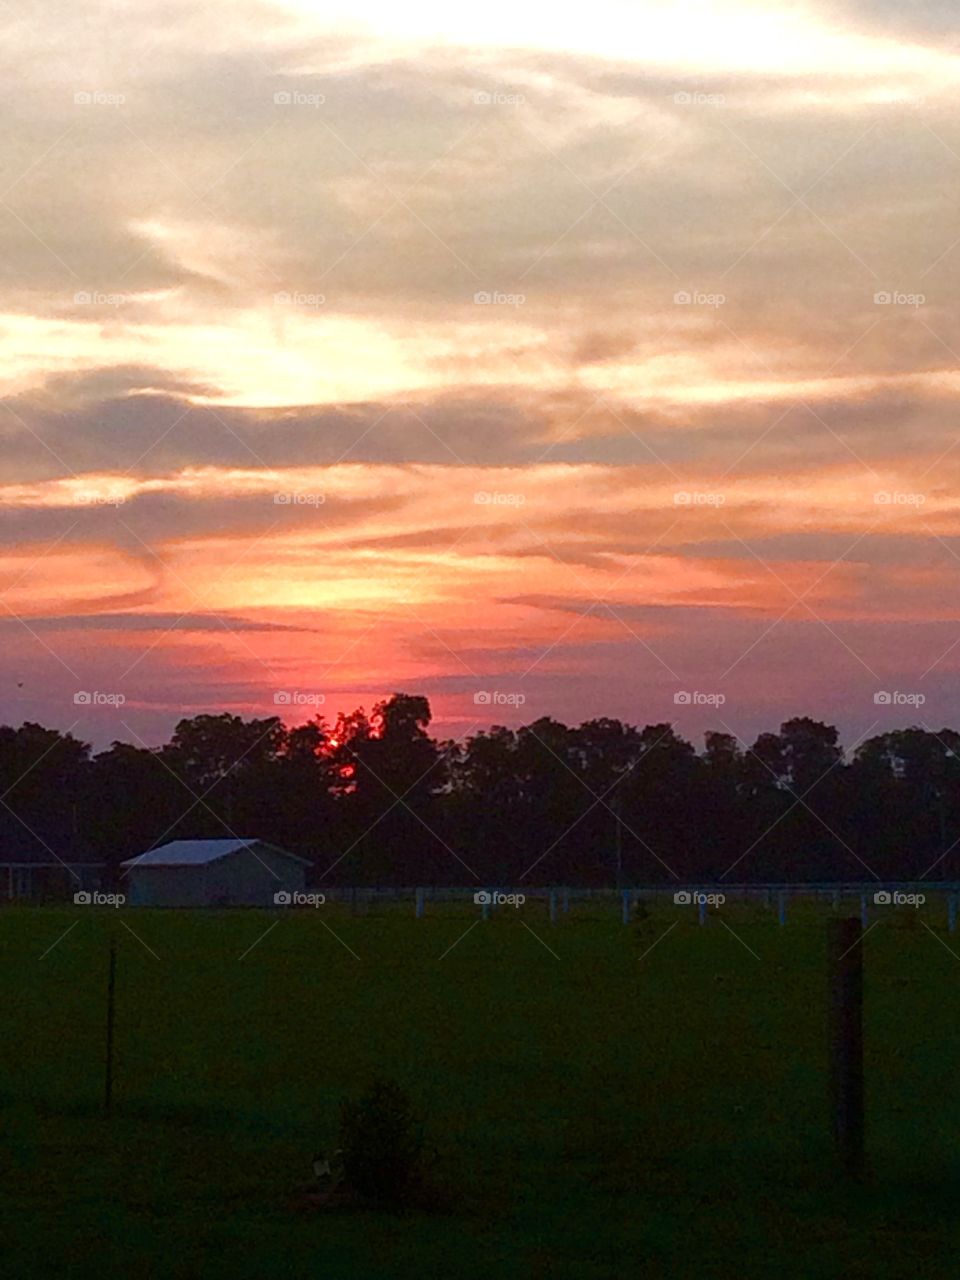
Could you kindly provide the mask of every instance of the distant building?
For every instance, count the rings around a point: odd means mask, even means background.
[[[122,863],[116,889],[126,896],[128,905],[168,907],[211,906],[273,906],[277,892],[304,892],[308,861],[259,839],[175,840]]]
[[[0,902],[67,902],[79,891],[99,890],[104,880],[105,866],[78,836],[65,836],[63,832],[27,827],[26,823],[16,822],[7,812],[0,812]]]
[[[67,847],[55,840],[45,841],[29,835],[12,839],[0,834],[0,900],[37,902],[70,900],[75,892],[101,889],[105,864],[94,861],[89,852],[77,847]]]

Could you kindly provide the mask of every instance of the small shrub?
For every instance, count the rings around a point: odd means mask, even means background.
[[[421,1128],[408,1095],[397,1083],[378,1079],[359,1098],[342,1102],[340,1113],[340,1141],[345,1185],[361,1199],[376,1204],[394,1207],[409,1203],[419,1189],[423,1148]]]

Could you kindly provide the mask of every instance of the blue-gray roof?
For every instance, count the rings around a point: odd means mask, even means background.
[[[258,839],[242,839],[176,840],[146,852],[121,864],[124,868],[149,867],[199,866],[208,864],[246,848],[261,847],[267,851],[307,865],[307,860]]]

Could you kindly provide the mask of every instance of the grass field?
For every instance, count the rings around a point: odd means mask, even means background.
[[[302,912],[179,912],[11,907],[0,915],[3,1050],[0,1071],[0,1247],[5,1275],[129,1276],[538,1277],[576,1280],[644,1276],[913,1277],[952,1271],[960,1191],[959,946],[938,911],[887,914],[866,938],[866,1050],[871,1178],[862,1189],[845,1188],[834,1176],[827,1132],[825,1032],[825,907],[793,905],[785,928],[763,907],[732,905],[700,929],[692,910],[659,906],[643,928],[620,925],[614,905],[574,909],[551,927],[541,905],[501,912],[475,928],[472,907],[431,908],[420,922],[407,906],[354,917],[344,907]],[[339,1102],[380,1074],[397,1078],[415,1097],[458,1199],[452,1210],[438,1214],[305,1213],[290,1197],[309,1178],[312,1153],[334,1144]],[[109,1121],[101,1113],[107,948],[111,930],[118,936],[115,1110]]]

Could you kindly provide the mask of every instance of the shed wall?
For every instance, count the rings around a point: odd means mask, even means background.
[[[119,891],[127,893],[131,905],[176,907],[252,905],[272,906],[274,894],[280,890],[304,892],[306,867],[260,845],[253,849],[241,849],[213,862],[195,866],[169,867],[134,866],[124,878],[128,887]]]

